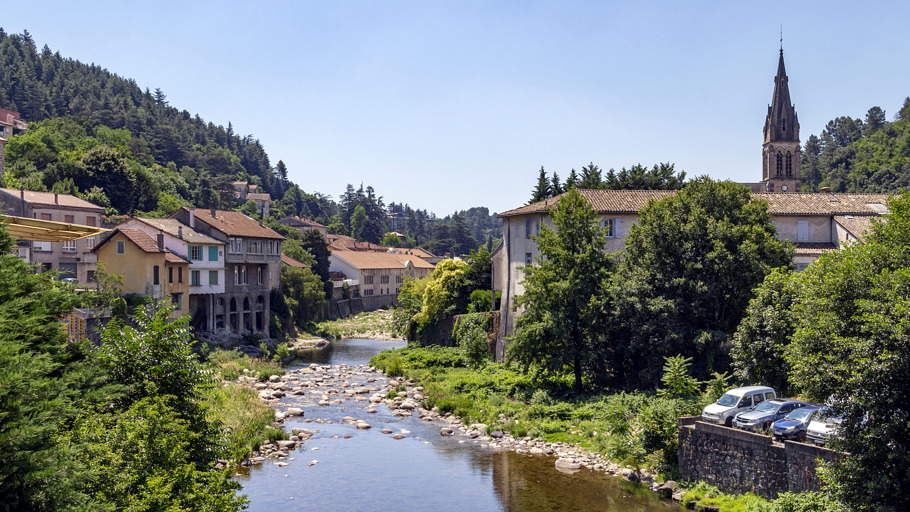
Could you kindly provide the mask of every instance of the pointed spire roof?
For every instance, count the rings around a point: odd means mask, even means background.
[[[799,127],[798,120],[794,105],[791,104],[783,53],[782,47],[780,53],[777,74],[774,79],[775,85],[771,103],[768,108],[768,112],[764,129],[765,142],[790,141],[799,141]]]

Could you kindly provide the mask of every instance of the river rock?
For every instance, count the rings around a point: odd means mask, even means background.
[[[386,428],[381,430],[382,434],[392,434],[393,432],[393,430]]]
[[[454,434],[454,429],[453,429],[449,427],[443,427],[445,428],[440,429],[440,435],[445,436],[453,436]]]
[[[639,475],[634,471],[630,469],[626,468],[620,472],[621,476],[628,481],[635,482],[639,480]]]
[[[281,380],[280,376],[276,375],[271,375],[268,379],[269,382],[272,383],[276,383],[280,381]]]
[[[304,410],[300,408],[295,407],[291,407],[285,410],[286,417],[287,416],[303,416],[304,414]]]
[[[297,444],[295,441],[287,440],[280,440],[275,442],[276,445],[281,449],[293,449],[295,448]]]
[[[355,423],[357,429],[370,429],[371,425],[362,420]]]
[[[573,473],[578,471],[581,469],[581,465],[573,459],[559,458],[561,459],[557,459],[555,463],[556,469],[562,472]]]
[[[393,439],[398,440],[400,440],[406,438],[406,436],[402,434],[398,433],[393,436]]]

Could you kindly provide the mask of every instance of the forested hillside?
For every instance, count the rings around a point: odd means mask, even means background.
[[[307,217],[330,227],[330,231],[379,244],[388,230],[406,234],[411,245],[423,245],[432,251],[465,253],[499,235],[500,221],[485,208],[473,208],[438,220],[432,212],[400,203],[386,205],[371,186],[355,188],[349,184],[337,203],[331,196],[314,191],[308,192],[288,179],[288,169],[280,159],[273,167],[260,141],[251,135],[239,136],[229,122],[227,128],[208,123],[198,115],[169,105],[164,91],[143,89],[133,80],[119,76],[99,66],[64,57],[45,46],[39,51],[29,33],[8,34],[0,27],[0,108],[17,111],[30,126],[24,134],[12,137],[6,148],[6,174],[0,178],[0,186],[74,194],[106,208],[106,214],[140,214],[165,217],[181,206],[229,209],[241,207],[236,201],[232,181],[248,181],[273,198],[271,221],[289,215]]]
[[[910,97],[908,97],[893,122],[887,121],[885,111],[878,107],[871,107],[863,120],[842,116],[830,121],[819,136],[812,135],[805,141],[802,160],[803,191],[817,191],[823,186],[837,192],[861,192],[880,193],[895,192],[902,188],[910,186]]]

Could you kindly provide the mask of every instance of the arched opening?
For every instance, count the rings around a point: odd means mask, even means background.
[[[782,176],[783,170],[783,156],[781,152],[777,152],[776,165],[776,172],[777,176]]]

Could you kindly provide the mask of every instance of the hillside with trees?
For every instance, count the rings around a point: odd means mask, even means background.
[[[805,142],[801,160],[802,174],[802,190],[808,192],[818,191],[821,187],[827,187],[836,192],[863,193],[882,193],[895,192],[910,185],[910,97],[908,97],[892,122],[887,121],[886,112],[877,106],[870,108],[864,119],[856,119],[846,116],[838,117],[828,122],[819,136],[811,135]]]
[[[465,254],[499,236],[500,221],[484,207],[457,212],[440,220],[427,209],[413,208],[406,203],[386,203],[371,186],[348,186],[337,202],[329,195],[304,189],[288,179],[288,168],[280,159],[274,166],[260,141],[251,135],[239,135],[230,122],[226,128],[203,120],[198,114],[170,105],[163,90],[142,89],[134,80],[119,76],[97,65],[63,57],[46,46],[39,50],[30,33],[8,34],[0,28],[0,107],[19,112],[30,128],[23,134],[12,137],[6,148],[6,174],[0,178],[0,186],[73,194],[105,208],[107,215],[140,214],[150,216],[167,216],[181,206],[235,209],[251,214],[256,208],[238,203],[231,182],[246,181],[273,197],[270,219],[262,219],[272,227],[283,216],[307,217],[329,227],[329,231],[378,244],[390,230],[405,234],[409,246],[423,246],[432,252]]]

